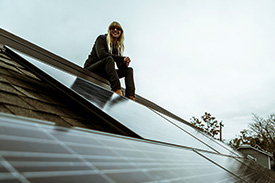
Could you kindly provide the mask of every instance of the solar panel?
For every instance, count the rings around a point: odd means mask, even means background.
[[[109,183],[117,182],[121,183],[148,182],[210,182],[241,182],[241,179],[233,173],[218,166],[192,150],[169,145],[104,133],[93,131],[83,131],[53,126],[47,124],[30,122],[29,119],[19,117],[10,119],[10,115],[1,115],[1,119],[0,128],[6,129],[1,132],[0,139],[0,182],[46,183],[51,182],[66,182],[70,183],[75,182],[92,182]],[[37,133],[42,134],[37,139]]]
[[[72,90],[83,97],[91,103],[96,106],[116,120],[143,138],[153,140],[185,146],[209,151],[216,152],[216,150],[204,143],[194,138],[177,127],[148,108],[144,106],[132,101],[113,93],[90,82],[55,68],[37,61],[30,58],[25,58],[29,61],[47,73],[65,86]]]

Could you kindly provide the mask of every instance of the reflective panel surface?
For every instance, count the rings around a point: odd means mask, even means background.
[[[241,182],[239,178],[209,161],[202,156],[190,149],[179,148],[159,143],[148,142],[141,140],[92,131],[88,132],[46,125],[47,124],[30,123],[27,118],[9,119],[9,116],[0,116],[1,120],[0,127],[7,129],[1,132],[0,139],[0,182],[45,183],[70,182],[68,183],[83,182],[113,183],[158,182],[196,182],[200,183],[219,182]],[[38,138],[34,138],[38,132],[42,136]]]
[[[55,79],[75,92],[83,97],[91,103],[99,108],[107,114],[140,136],[146,139],[154,140],[189,147],[215,152],[215,150],[209,146],[194,138],[177,127],[176,126],[146,107],[114,93],[98,86],[90,82],[67,73],[47,65],[31,59],[27,58],[31,63],[35,65]]]

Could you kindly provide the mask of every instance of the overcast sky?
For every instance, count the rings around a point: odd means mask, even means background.
[[[186,120],[189,121],[192,116],[199,117],[208,112],[224,123],[223,138],[228,140],[233,138],[252,121],[252,113],[265,117],[275,112],[275,61],[275,0],[269,0],[134,0],[108,0],[102,1],[90,0],[0,0],[1,28],[7,30],[81,66],[83,65],[97,36],[106,33],[108,25],[114,20],[120,22],[125,32],[125,54],[131,58],[131,66],[135,69],[136,93],[156,103]]]

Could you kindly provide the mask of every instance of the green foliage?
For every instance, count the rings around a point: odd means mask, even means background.
[[[197,118],[193,116],[190,120],[191,120],[191,124],[197,128],[198,129],[202,131],[215,138],[215,136],[219,134],[220,133],[219,126],[220,128],[219,123],[216,119],[215,117],[211,116],[211,114],[206,112],[205,113],[203,116],[201,116],[202,121]]]

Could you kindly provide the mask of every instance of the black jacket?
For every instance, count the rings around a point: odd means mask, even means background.
[[[96,40],[94,44],[91,52],[86,61],[84,65],[84,68],[86,68],[95,63],[109,56],[112,56],[114,60],[117,64],[118,67],[121,67],[123,64],[124,57],[120,56],[118,56],[118,52],[117,49],[114,49],[113,52],[114,54],[109,53],[108,50],[107,42],[106,40],[107,34],[103,35],[99,35]]]

